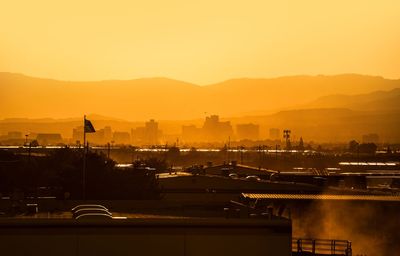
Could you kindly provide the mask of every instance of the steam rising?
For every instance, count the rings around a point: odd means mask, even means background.
[[[380,203],[341,202],[321,201],[317,201],[296,213],[293,218],[293,236],[303,238],[316,238],[346,240],[352,241],[353,255],[394,255],[400,251],[400,235],[398,231],[400,230],[400,219],[398,215],[399,206]]]

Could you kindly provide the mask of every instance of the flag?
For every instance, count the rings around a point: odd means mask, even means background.
[[[92,133],[96,132],[95,129],[90,120],[84,119],[84,132],[87,133]]]

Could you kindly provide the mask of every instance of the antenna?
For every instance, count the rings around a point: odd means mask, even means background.
[[[290,138],[291,130],[285,130],[283,131],[284,135],[283,136],[286,142],[286,148],[289,149],[290,149]]]

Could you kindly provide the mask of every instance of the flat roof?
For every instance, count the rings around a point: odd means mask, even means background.
[[[171,173],[167,172],[165,173],[161,173],[157,174],[157,177],[160,178],[167,178],[180,177],[193,176],[193,174],[186,172],[178,172],[172,171]]]
[[[39,227],[43,226],[48,227],[59,227],[66,226],[81,227],[90,226],[94,227],[103,226],[138,227],[207,227],[244,227],[248,228],[283,227],[291,227],[291,220],[284,218],[276,218],[271,219],[263,218],[225,218],[221,217],[207,218],[157,218],[149,218],[144,218],[112,219],[99,220],[99,219],[94,220],[87,219],[83,220],[52,218],[0,218],[0,228],[7,227],[24,227],[28,226],[35,227]]]
[[[242,193],[242,197],[250,199],[259,199],[282,200],[328,200],[351,201],[391,201],[400,202],[400,196],[373,195],[343,195],[321,194],[273,194],[251,193]]]
[[[339,162],[339,165],[344,166],[348,166],[346,165],[353,166],[399,166],[399,163],[397,162]]]

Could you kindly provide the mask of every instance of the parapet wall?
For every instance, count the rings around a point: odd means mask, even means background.
[[[221,256],[225,255],[234,256],[251,256],[256,255],[287,256],[291,255],[291,220],[218,219],[179,218],[175,219],[136,219],[101,221],[97,220],[84,221],[53,219],[5,219],[0,219],[0,252],[4,255],[33,255],[48,256],[94,255],[98,256],[107,255],[163,255],[184,256],[188,255],[195,256]]]

